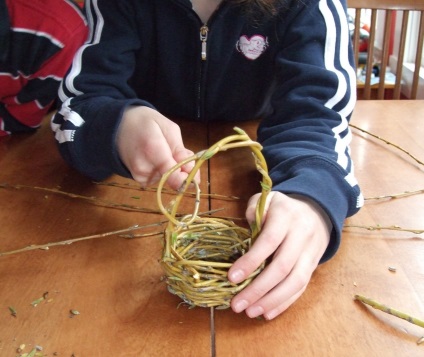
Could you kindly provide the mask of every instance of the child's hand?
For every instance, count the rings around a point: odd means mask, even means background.
[[[185,148],[183,143],[179,126],[159,113],[155,110],[148,107],[139,106],[128,108],[125,112],[118,131],[116,142],[121,159],[131,173],[133,178],[143,186],[149,186],[159,181],[163,174],[173,167],[179,162],[194,154],[193,152]],[[194,163],[189,163],[169,176],[168,182],[169,186],[174,189],[178,189],[187,177],[187,173],[192,169]],[[198,174],[195,179],[199,182],[200,178]]]
[[[232,309],[236,312],[246,311],[247,315],[252,318],[262,315],[267,319],[272,319],[284,311],[301,296],[328,245],[332,227],[327,215],[323,211],[315,202],[299,196],[288,196],[278,192],[270,192],[264,216],[265,220],[260,234],[251,249],[234,263],[229,272],[229,279],[235,283],[245,280],[247,276],[259,267],[261,263],[271,256],[273,257],[272,261],[258,276],[253,282],[233,298],[231,303]],[[245,215],[249,221],[253,221],[256,204],[259,194],[251,198]]]

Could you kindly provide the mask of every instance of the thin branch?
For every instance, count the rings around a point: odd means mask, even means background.
[[[387,227],[381,226],[365,226],[349,224],[347,224],[343,226],[345,227],[343,228],[354,228],[365,229],[371,231],[385,230],[398,231],[408,232],[416,234],[423,234],[424,230],[420,229],[408,229],[402,228],[399,226],[385,226]]]
[[[355,295],[354,298],[359,301],[372,307],[379,310],[394,316],[405,320],[411,323],[424,328],[424,321],[405,313],[395,309],[391,308],[372,299],[365,297],[361,295]]]
[[[386,195],[370,197],[365,198],[366,202],[368,200],[377,200],[390,199],[394,199],[412,196],[413,195],[423,194],[424,193],[424,189],[420,189],[422,190],[410,191],[406,191],[402,193]]]
[[[141,234],[121,234],[140,229],[148,228],[162,225],[167,222],[166,220],[142,226],[136,225],[120,230],[94,235],[87,236],[78,238],[70,239],[64,241],[49,243],[38,245],[33,244],[26,247],[11,251],[5,252],[0,252],[0,257],[14,254],[27,251],[36,250],[49,250],[50,247],[66,245],[69,245],[75,242],[83,241],[93,239],[101,238],[114,235],[118,235],[123,238],[129,239],[140,238],[155,236],[165,233],[163,231]],[[206,216],[222,210],[223,209],[216,209],[199,213],[199,216]]]
[[[104,186],[109,186],[136,190],[144,192],[157,192],[157,187],[142,187],[135,184],[129,184],[131,183],[123,184],[115,182],[93,182],[94,184]],[[236,196],[230,196],[213,193],[201,193],[200,196],[202,198],[210,198],[219,200],[234,201],[242,199]],[[176,192],[174,190],[166,189],[162,189],[162,193],[168,194],[175,195]],[[191,197],[195,197],[196,193],[185,192],[184,195]]]
[[[164,233],[164,231],[162,229],[161,231],[149,233],[141,234],[131,234],[133,233],[120,235],[119,236],[126,239],[134,239],[141,238],[152,237],[165,234]]]
[[[419,164],[424,166],[424,162],[419,159],[407,151],[403,148],[379,136],[368,131],[350,123],[349,126],[350,126],[358,130],[375,138],[391,146],[392,146],[401,151],[407,155]]]
[[[134,206],[126,204],[121,204],[113,202],[100,199],[94,197],[84,196],[59,190],[42,187],[24,185],[16,184],[18,185],[13,185],[6,183],[0,184],[0,188],[7,189],[14,189],[18,190],[23,189],[27,189],[44,192],[56,194],[76,199],[80,199],[91,203],[97,206],[138,212],[156,214],[162,214],[161,210],[156,210],[142,207]],[[223,210],[223,208],[200,212],[199,215],[203,215],[212,214]],[[181,215],[185,215],[182,212]]]
[[[12,185],[5,183],[0,184],[0,188],[8,189],[12,188],[17,190],[24,189],[28,189],[32,190],[39,191],[61,195],[72,198],[79,199],[90,202],[95,205],[100,206],[111,208],[115,208],[130,211],[135,211],[139,212],[157,214],[161,214],[161,211],[156,209],[152,209],[125,204],[121,204],[108,201],[94,197],[84,196],[55,189],[34,186],[22,185]]]
[[[155,223],[147,225],[142,226],[138,225],[134,225],[128,228],[118,230],[99,234],[82,237],[70,239],[64,241],[35,245],[30,245],[23,248],[17,249],[12,251],[4,252],[0,252],[0,257],[19,253],[28,251],[37,250],[47,250],[52,247],[57,246],[69,245],[73,243],[83,241],[102,238],[120,234],[125,233],[136,230],[162,225],[165,222],[158,222],[160,223]]]

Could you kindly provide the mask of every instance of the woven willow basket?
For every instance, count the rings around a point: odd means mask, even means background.
[[[200,152],[181,162],[164,174],[158,186],[157,199],[159,207],[168,220],[164,235],[164,241],[163,254],[161,262],[165,271],[167,285],[170,292],[178,296],[190,306],[213,307],[220,309],[229,308],[232,297],[247,286],[264,268],[264,263],[243,282],[238,284],[231,283],[227,278],[228,270],[237,259],[248,251],[259,233],[262,221],[266,198],[271,189],[272,183],[268,173],[266,162],[261,152],[262,147],[259,143],[252,141],[246,133],[239,128],[234,128],[237,134],[226,137],[213,145],[207,150]],[[248,229],[238,226],[231,221],[210,216],[199,216],[200,194],[200,189],[194,178],[203,163],[219,152],[241,147],[250,147],[254,158],[257,170],[261,173],[262,177],[261,185],[262,189],[260,198],[257,205],[255,223]],[[174,172],[191,161],[195,163],[184,184],[177,192],[167,210],[162,203],[162,190],[169,176]],[[187,195],[187,188],[191,186],[195,188],[195,205],[193,214],[182,216],[178,215],[178,209],[183,197]]]

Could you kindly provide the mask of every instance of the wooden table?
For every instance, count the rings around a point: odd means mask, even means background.
[[[88,239],[70,244],[0,256],[0,356],[16,356],[18,347],[24,343],[26,353],[39,344],[47,356],[85,357],[108,356],[211,356],[209,309],[179,306],[180,300],[166,290],[162,269],[158,262],[161,255],[161,239],[157,236],[127,239],[116,235]],[[424,333],[422,328],[354,301],[354,294],[363,294],[422,319],[424,315],[424,247],[423,234],[392,230],[369,230],[362,228],[345,228],[341,248],[334,258],[317,269],[306,292],[289,310],[275,320],[268,322],[223,310],[215,312],[216,356],[424,356],[424,345],[415,343]],[[122,186],[110,186],[93,183],[67,166],[60,157],[47,121],[36,134],[0,138],[0,246],[0,252],[125,229],[137,224],[143,226],[163,221],[163,215],[128,210],[129,205],[157,211],[155,192],[133,189],[134,182],[114,176],[105,183],[117,182]],[[352,154],[355,160],[356,173],[366,198],[424,189],[424,167],[400,150],[353,128]],[[424,101],[359,101],[351,123],[395,143],[420,159],[424,160]],[[202,167],[202,190],[224,195],[236,195],[240,200],[201,200],[201,210],[225,208],[221,215],[243,218],[245,199],[258,188],[258,180],[248,149],[236,149],[216,155],[210,162],[210,167]],[[406,229],[424,229],[424,206],[423,193],[395,199],[367,200],[363,210],[345,223],[364,227],[394,226]],[[195,151],[204,149],[231,132],[235,124],[204,127],[190,123],[181,125],[186,145]],[[256,123],[235,123],[254,136]],[[155,225],[131,233],[159,232],[164,226]],[[44,296],[34,308],[31,303]],[[12,316],[9,306],[16,310],[16,317]],[[188,201],[183,208],[189,211],[191,206]],[[80,196],[62,195],[56,191]],[[123,207],[107,207],[111,203]],[[70,310],[79,311],[74,316]]]

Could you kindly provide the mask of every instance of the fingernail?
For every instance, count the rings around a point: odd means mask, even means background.
[[[242,270],[236,270],[232,272],[231,272],[229,276],[230,281],[234,283],[238,283],[244,280],[244,274]]]
[[[264,311],[262,307],[260,306],[255,306],[246,311],[247,314],[250,318],[254,318],[263,314]]]
[[[234,310],[237,314],[238,313],[242,311],[245,310],[248,305],[248,302],[245,300],[239,300],[241,301],[237,301],[234,306]]]
[[[280,312],[276,309],[273,310],[269,312],[263,317],[267,320],[271,320],[275,318],[279,313]]]

